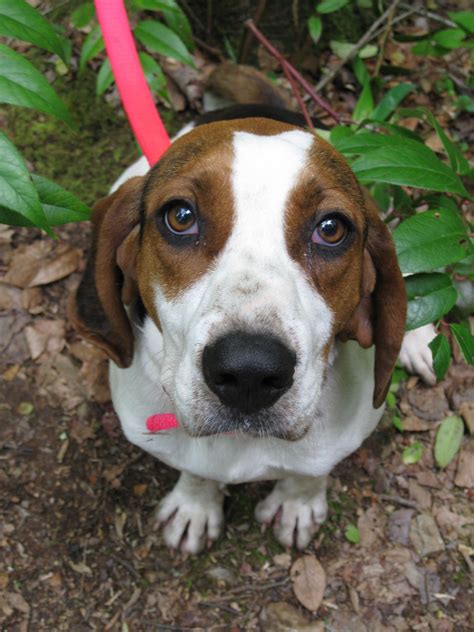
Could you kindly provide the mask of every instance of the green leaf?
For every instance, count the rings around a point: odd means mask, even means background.
[[[33,174],[32,179],[38,193],[40,202],[50,225],[61,225],[70,222],[89,220],[91,211],[89,207],[84,204],[73,195],[55,183],[43,177]]]
[[[72,126],[72,121],[66,107],[41,73],[27,60],[6,46],[0,44],[0,102],[32,108],[57,117]]]
[[[321,36],[322,32],[322,21],[320,17],[314,15],[309,18],[307,23],[309,32],[312,39],[314,43],[318,42]]]
[[[474,33],[474,12],[464,11],[465,12],[447,12],[451,20],[462,27],[471,34]]]
[[[438,334],[428,345],[432,352],[433,364],[433,368],[438,381],[441,381],[444,377],[449,367],[451,355],[451,350],[448,339],[442,334]]]
[[[410,83],[402,83],[390,89],[384,96],[373,112],[371,119],[382,121],[386,120],[404,98],[414,89],[414,85]]]
[[[165,76],[159,64],[149,55],[140,51],[139,56],[146,80],[151,90],[157,93],[167,102],[169,102],[169,95],[167,89],[167,84]]]
[[[63,43],[51,24],[35,9],[28,4],[25,0],[0,0],[0,35],[26,41],[56,54],[67,63],[67,59],[64,55],[64,50]]]
[[[472,335],[468,324],[460,323],[462,324],[453,324],[449,326],[454,336],[458,345],[462,352],[467,363],[473,366],[474,362],[474,336]]]
[[[390,147],[401,147],[405,146],[405,139],[388,135],[362,131],[348,137],[344,137],[337,141],[336,148],[342,153],[346,155],[352,155],[359,154],[363,155],[368,154],[379,148]]]
[[[354,43],[344,42],[334,40],[330,40],[330,47],[334,54],[341,59],[344,59],[353,49],[355,45]]]
[[[361,538],[360,533],[358,529],[355,525],[349,524],[346,529],[345,532],[345,536],[348,541],[354,544],[359,544],[361,540]]]
[[[83,71],[88,61],[89,61],[95,57],[103,50],[105,45],[104,43],[99,25],[95,25],[85,39],[81,51],[79,62],[79,69],[81,73]]]
[[[85,2],[72,12],[71,17],[71,22],[74,27],[79,29],[85,27],[90,23],[93,18],[95,14],[94,3],[92,2]]]
[[[442,143],[452,167],[459,175],[466,175],[472,170],[469,164],[458,147],[451,141],[444,131],[434,115],[429,111],[427,111],[428,119],[435,130]]]
[[[439,273],[420,273],[405,278],[405,285],[407,293],[408,302],[406,330],[411,330],[433,322],[439,319],[451,310],[456,303],[457,293],[452,284],[451,278],[447,275]]]
[[[393,234],[400,266],[403,273],[407,274],[433,270],[461,260],[469,254],[471,247],[468,235],[460,213],[449,209],[423,211],[404,221],[395,229]]]
[[[465,40],[466,35],[465,31],[461,29],[451,28],[438,31],[431,36],[433,41],[445,48],[451,50],[458,48],[462,45],[464,38]]]
[[[357,54],[353,61],[353,69],[356,77],[359,83],[363,88],[366,83],[371,80],[370,75],[364,63]]]
[[[382,147],[356,160],[352,165],[352,169],[362,183],[377,181],[438,191],[456,193],[468,197],[468,194],[462,183],[452,169],[440,161],[430,149],[420,143],[413,142],[409,144],[407,139],[401,147]]]
[[[186,47],[178,36],[166,26],[156,21],[146,20],[138,23],[134,32],[136,37],[144,46],[150,50],[166,56],[174,58],[194,68],[194,62]]]
[[[39,197],[24,161],[19,152],[4,133],[0,131],[0,206],[16,213],[33,224],[51,233],[46,217],[40,203]]]
[[[107,57],[103,63],[97,75],[96,84],[96,95],[102,95],[110,86],[114,82],[114,78],[112,70],[109,59]]]
[[[135,0],[134,4],[137,9],[157,11],[161,12],[165,21],[168,25],[182,40],[191,52],[195,48],[193,39],[191,26],[187,17],[175,0]]]
[[[359,50],[359,57],[362,59],[367,59],[373,57],[377,54],[378,50],[378,46],[371,44],[367,44]]]
[[[418,462],[422,456],[424,451],[424,445],[420,442],[415,442],[404,449],[402,455],[402,459],[403,463],[408,464],[414,464]]]
[[[399,432],[403,432],[403,423],[400,417],[396,415],[392,418],[392,424]]]
[[[437,44],[432,42],[430,39],[426,39],[426,40],[419,42],[412,47],[411,52],[415,55],[441,57],[446,54],[450,52],[449,49],[444,48]]]
[[[364,85],[361,93],[355,108],[352,116],[355,121],[361,121],[366,119],[370,117],[373,111],[374,106],[374,102],[371,87],[370,81],[366,81]]]
[[[322,14],[326,14],[334,12],[342,8],[348,4],[350,0],[324,0],[315,6],[318,13]]]
[[[440,468],[445,468],[453,459],[459,450],[464,434],[464,424],[460,417],[454,415],[444,419],[438,428],[435,440],[434,450],[434,454],[436,465]]]

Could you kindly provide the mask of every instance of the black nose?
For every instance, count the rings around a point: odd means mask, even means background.
[[[251,413],[274,404],[293,384],[293,375],[296,362],[296,355],[277,339],[266,335],[250,334],[236,332],[218,339],[215,343],[204,348],[202,360],[203,375],[208,386],[219,398],[222,403],[245,413]]]

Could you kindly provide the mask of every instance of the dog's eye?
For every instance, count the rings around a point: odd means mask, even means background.
[[[312,234],[311,239],[314,243],[329,246],[336,246],[341,244],[347,235],[348,230],[347,225],[340,217],[325,217],[316,227]]]
[[[178,200],[172,202],[166,209],[164,213],[164,221],[168,230],[174,234],[179,235],[197,234],[199,232],[197,219],[195,211],[192,205],[186,201]]]

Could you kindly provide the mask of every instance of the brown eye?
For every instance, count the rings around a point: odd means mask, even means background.
[[[167,228],[173,233],[179,235],[197,234],[199,232],[196,214],[194,209],[190,203],[185,201],[175,201],[166,210],[164,214],[164,221]]]
[[[327,217],[318,224],[313,232],[311,239],[315,243],[330,246],[336,246],[342,243],[347,234],[347,226],[343,220],[338,217]]]

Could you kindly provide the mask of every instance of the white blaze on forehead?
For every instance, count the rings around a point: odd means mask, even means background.
[[[235,132],[233,143],[234,156],[232,182],[236,215],[233,236],[253,244],[257,242],[263,244],[270,236],[274,247],[282,248],[284,240],[284,214],[286,200],[307,160],[308,151],[313,141],[312,135],[303,131],[295,130],[271,136],[265,136],[242,132]]]

